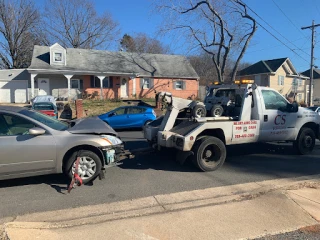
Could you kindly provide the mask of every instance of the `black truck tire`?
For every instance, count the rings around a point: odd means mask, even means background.
[[[192,150],[194,154],[193,157],[193,162],[200,170],[205,171],[214,171],[221,167],[223,164],[226,158],[226,149],[225,145],[219,138],[207,136],[196,141],[194,145]]]
[[[313,150],[315,145],[315,141],[316,139],[314,131],[312,129],[305,127],[303,127],[300,131],[296,140],[294,141],[293,146],[295,150],[298,154],[303,155],[311,153]]]
[[[196,118],[205,117],[206,117],[206,112],[207,114],[205,106],[198,104],[192,109],[192,116]]]
[[[223,115],[224,110],[222,106],[218,104],[214,105],[211,109],[210,114],[212,117],[219,117]]]

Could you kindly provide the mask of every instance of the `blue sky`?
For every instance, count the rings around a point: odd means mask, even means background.
[[[253,63],[258,61],[285,57],[289,57],[298,71],[304,71],[310,67],[310,62],[311,30],[299,30],[304,26],[310,26],[314,19],[316,24],[320,23],[320,0],[243,0],[246,4],[256,12],[259,16],[252,14],[260,24],[266,28],[279,39],[287,45],[285,46],[268,33],[267,33],[260,25],[242,61]],[[139,32],[144,32],[151,36],[155,36],[158,27],[161,22],[161,17],[156,13],[152,11],[151,0],[124,0],[120,1],[108,0],[94,0],[98,13],[106,10],[110,12],[115,20],[119,22],[122,32],[121,36],[125,33],[131,34]],[[315,49],[315,65],[319,64],[320,69],[320,56],[318,60],[317,58],[320,54],[320,27],[318,27],[315,40],[316,44]],[[166,43],[167,39],[161,39]]]

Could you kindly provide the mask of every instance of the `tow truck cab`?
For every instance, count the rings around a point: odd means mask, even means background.
[[[254,84],[239,84],[238,89],[244,88],[240,110],[239,112],[230,116],[214,117],[182,117],[190,105],[189,100],[180,99],[172,97],[168,104],[167,111],[163,119],[148,125],[144,130],[145,138],[153,144],[159,150],[164,147],[178,150],[178,156],[182,155],[185,157],[191,155],[195,164],[203,171],[212,171],[217,169],[223,164],[226,154],[226,150],[225,145],[259,142],[271,142],[286,141],[293,142],[295,150],[300,154],[306,154],[312,151],[314,147],[316,138],[320,138],[319,128],[320,122],[320,115],[305,108],[298,107],[297,103],[289,103],[280,93],[273,89],[266,87],[260,87]]]

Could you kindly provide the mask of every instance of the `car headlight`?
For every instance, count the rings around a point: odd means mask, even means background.
[[[118,138],[114,136],[108,135],[101,135],[100,137],[104,140],[108,142],[112,145],[117,145],[122,144],[122,141]]]

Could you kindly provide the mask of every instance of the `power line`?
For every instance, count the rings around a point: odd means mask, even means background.
[[[276,47],[283,46],[283,44],[277,44],[279,45],[274,45],[269,47],[257,50],[251,51],[246,52],[246,53],[250,53],[262,51],[268,50]],[[294,42],[301,40],[306,38],[303,38],[305,37],[301,38],[291,41]],[[308,49],[310,48],[305,48]]]
[[[299,32],[301,32],[304,37],[310,40],[310,37],[305,36],[304,34],[299,27],[296,26],[286,14],[282,9],[274,0],[272,0],[273,2],[277,7],[289,21]]]
[[[266,24],[275,31],[282,37],[287,41],[291,43],[294,47],[298,49],[302,52],[308,55],[309,56],[311,55],[303,51],[289,40],[274,28],[267,22],[261,17],[252,9],[246,4],[246,5],[248,8],[249,9],[258,17]],[[259,24],[260,26],[262,25],[260,24]]]
[[[262,25],[257,21],[255,22],[260,26],[267,32],[277,40],[285,46],[294,53],[302,59],[308,63],[309,63],[306,59],[299,55],[295,50],[290,47],[285,43],[282,41],[272,33],[268,30]],[[232,1],[230,2],[232,3],[241,11],[243,11],[243,9],[242,9]],[[245,5],[260,18],[264,21],[261,17],[257,14],[246,4]],[[286,39],[289,43],[290,41]],[[268,23],[267,24],[270,26]],[[280,35],[282,35],[281,33]]]

